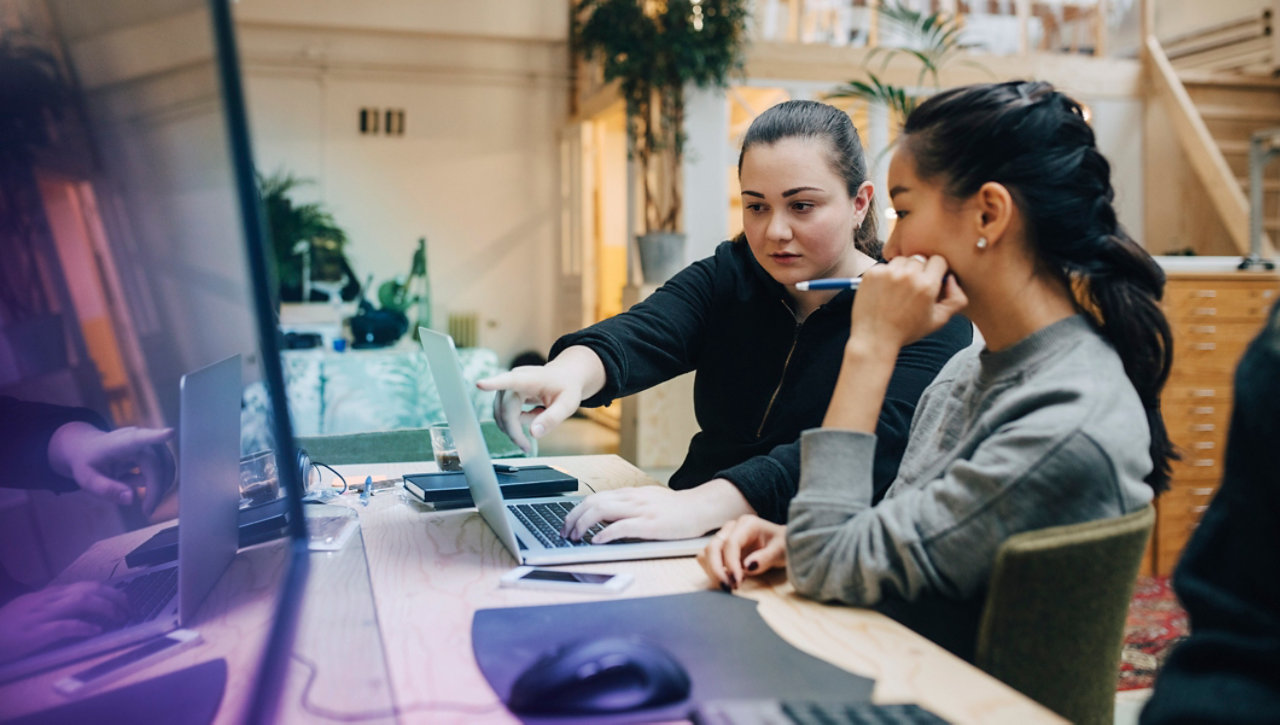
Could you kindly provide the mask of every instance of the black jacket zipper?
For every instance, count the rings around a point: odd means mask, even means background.
[[[756,439],[759,440],[762,436],[764,428],[779,393],[783,385],[790,361],[798,343],[798,337],[805,322],[801,321],[796,323],[791,346],[785,359],[783,368],[777,385],[771,396],[756,434]],[[794,320],[795,314],[784,300],[779,300],[792,315]]]

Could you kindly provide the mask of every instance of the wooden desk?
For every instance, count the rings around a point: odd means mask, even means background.
[[[384,492],[360,512],[381,633],[392,684],[404,722],[513,722],[475,665],[470,638],[471,616],[479,608],[591,601],[588,596],[545,591],[498,588],[498,577],[516,564],[473,509],[433,513]],[[740,593],[758,601],[761,616],[783,637],[797,647],[855,673],[876,679],[875,700],[881,702],[915,701],[956,723],[1000,723],[1061,722],[1051,712],[888,618],[868,610],[820,604],[795,595],[782,574],[744,583]],[[636,580],[623,594],[632,598],[704,590],[710,583],[693,558],[574,565],[574,569],[630,572]],[[628,485],[660,485],[619,457],[608,455],[533,459],[568,470],[597,491]],[[434,469],[430,464],[383,464],[339,467],[345,475],[400,474]],[[416,709],[434,701],[493,708],[482,713]]]
[[[591,601],[587,596],[545,591],[498,588],[498,578],[516,564],[473,508],[435,513],[394,491],[380,491],[365,508],[353,494],[340,500],[359,514],[362,529],[340,553],[312,553],[312,570],[295,646],[295,660],[281,700],[281,722],[316,722],[318,710],[366,715],[364,722],[389,722],[392,699],[404,723],[513,723],[475,664],[469,635],[473,613],[480,608]],[[917,702],[955,723],[1013,723],[1062,722],[1055,715],[890,619],[868,610],[819,604],[795,595],[781,572],[746,582],[739,593],[758,601],[760,614],[781,636],[799,648],[850,671],[876,680],[874,699],[879,702]],[[242,551],[199,614],[206,643],[120,682],[116,687],[220,656],[229,659],[229,682],[217,723],[238,722],[269,622],[284,549],[278,542]],[[704,590],[710,584],[693,558],[576,565],[575,569],[630,572],[636,580],[623,595],[632,598]],[[635,485],[660,485],[618,456],[531,459],[566,469],[596,490]],[[51,683],[87,665],[80,663],[0,688],[0,718],[60,703]],[[72,567],[79,572],[111,563],[151,533],[146,530],[117,538],[113,547],[95,547]],[[434,470],[433,463],[340,466],[348,479]]]

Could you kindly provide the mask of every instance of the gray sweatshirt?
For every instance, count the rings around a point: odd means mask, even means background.
[[[800,490],[790,505],[787,538],[789,576],[797,591],[812,598],[872,607],[888,601],[964,602],[976,628],[974,601],[984,595],[997,548],[1009,536],[1019,532],[1122,515],[1144,506],[1153,496],[1143,478],[1150,472],[1149,433],[1144,410],[1113,348],[1079,315],[1046,327],[1004,351],[992,353],[978,343],[956,354],[925,391],[916,412],[898,475],[881,502],[871,507],[874,434],[816,428],[803,433]]]

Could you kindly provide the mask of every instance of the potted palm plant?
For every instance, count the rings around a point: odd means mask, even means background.
[[[338,283],[341,287],[340,296],[345,300],[353,299],[359,292],[359,284],[345,256],[346,234],[328,210],[318,203],[297,204],[290,197],[292,190],[310,182],[283,171],[279,171],[269,176],[258,178],[259,192],[269,228],[280,300],[286,302],[308,302],[317,299],[323,300],[325,296],[312,297],[321,290],[312,288],[316,282]]]
[[[852,79],[826,95],[828,99],[851,98],[887,108],[898,123],[902,123],[920,102],[932,92],[925,87],[927,82],[935,92],[941,85],[940,75],[942,68],[971,46],[962,41],[963,26],[957,16],[922,12],[909,8],[899,0],[890,0],[876,9],[887,32],[898,40],[897,44],[876,46],[866,58],[868,67],[877,56],[882,57],[881,72],[897,55],[906,54],[919,63],[920,67],[914,87],[905,87],[887,83],[870,70],[865,71],[869,80]],[[982,68],[971,61],[963,61],[968,65]]]
[[[585,61],[600,60],[606,82],[617,80],[625,103],[631,157],[638,163],[642,186],[641,235],[637,238],[643,276],[647,282],[662,282],[683,265],[681,167],[684,151],[685,88],[689,83],[701,88],[726,87],[731,73],[741,68],[747,0],[576,0],[572,42]]]

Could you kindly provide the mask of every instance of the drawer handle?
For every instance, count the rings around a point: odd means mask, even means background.
[[[1192,390],[1192,397],[1216,397],[1216,389],[1196,389]]]
[[[1193,296],[1200,298],[1216,298],[1217,290],[1209,289],[1203,289],[1201,290],[1196,290]]]
[[[1194,349],[1200,351],[1210,351],[1216,349],[1216,343],[1210,342],[1202,342],[1194,344]]]
[[[1194,308],[1192,312],[1193,315],[1202,316],[1216,316],[1216,308],[1210,308],[1202,307],[1200,308]]]
[[[1215,491],[1215,489],[1211,487],[1198,487],[1197,488],[1193,488],[1189,491],[1194,495],[1201,496],[1211,496]]]
[[[1212,334],[1216,333],[1216,326],[1212,325],[1199,325],[1191,327],[1191,332],[1198,334]]]
[[[1200,424],[1194,424],[1190,427],[1193,432],[1211,432],[1216,429],[1216,425],[1211,423],[1204,423]]]
[[[1192,462],[1192,466],[1197,467],[1212,467],[1216,464],[1214,459],[1197,459]]]
[[[1201,514],[1207,510],[1208,505],[1199,505],[1191,508],[1191,512],[1197,514]]]
[[[1193,413],[1197,415],[1207,415],[1215,413],[1215,408],[1212,406],[1200,406],[1193,408]]]
[[[1210,450],[1215,448],[1215,443],[1211,441],[1196,441],[1193,447],[1197,450]]]

